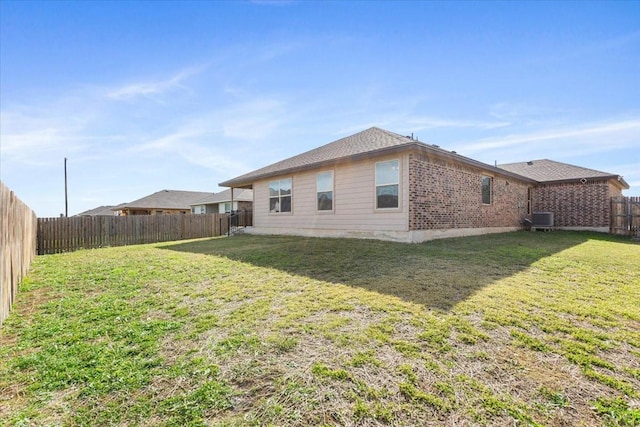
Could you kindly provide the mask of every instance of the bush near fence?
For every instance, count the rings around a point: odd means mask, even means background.
[[[19,284],[27,272],[36,253],[36,237],[37,221],[35,213],[25,204],[7,187],[0,180],[0,326],[8,315],[12,304],[17,294]]]

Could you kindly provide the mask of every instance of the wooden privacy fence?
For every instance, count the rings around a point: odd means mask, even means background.
[[[227,215],[221,214],[186,215],[170,214],[172,215],[143,215],[45,218],[38,218],[37,231],[37,253],[40,255],[111,246],[119,246],[219,236],[225,234],[227,222],[219,220]]]
[[[625,235],[636,237],[640,237],[640,197],[620,197],[611,199],[611,218],[610,233]]]
[[[37,220],[34,212],[0,181],[0,326],[8,315],[18,291],[18,285],[27,272],[36,252],[36,236]]]

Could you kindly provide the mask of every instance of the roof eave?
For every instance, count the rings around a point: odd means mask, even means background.
[[[472,167],[515,179],[537,185],[538,181],[488,164],[463,156],[455,152],[449,152],[440,148],[430,147],[429,145],[421,144],[417,144],[420,149],[436,155],[445,159],[459,162]]]
[[[195,203],[194,203],[189,206],[211,205],[223,203],[227,203],[231,202],[231,198],[226,198],[226,199],[214,201],[207,201]],[[252,202],[253,200],[254,199],[242,198],[234,198],[233,201],[236,202]]]
[[[587,176],[579,178],[574,178],[555,180],[549,180],[539,181],[540,184],[551,184],[574,183],[582,183],[582,179],[589,181],[589,180],[604,181],[613,181],[623,189],[628,189],[630,188],[629,184],[625,181],[623,177],[619,175],[606,175],[604,176]]]
[[[459,154],[434,147],[418,141],[413,141],[408,143],[352,155],[309,164],[297,167],[289,168],[253,176],[246,179],[233,179],[217,184],[222,187],[247,188],[251,188],[254,182],[276,176],[291,174],[324,166],[337,164],[385,155],[408,150],[416,150],[429,153],[439,157],[458,162],[477,168],[488,171],[522,181],[534,184],[539,183],[536,180],[489,165],[463,156]]]
[[[126,209],[160,209],[164,209],[181,210],[190,209],[190,205],[177,207],[175,206],[171,207],[165,206],[155,206],[133,205],[127,205],[125,206],[121,206],[114,208],[111,209],[115,211]]]
[[[242,179],[233,179],[217,184],[222,187],[245,188],[251,188],[254,182],[276,176],[280,176],[318,168],[324,166],[331,165],[380,156],[404,150],[413,145],[412,143],[388,147],[372,151],[316,162],[305,165],[278,170],[257,175]]]

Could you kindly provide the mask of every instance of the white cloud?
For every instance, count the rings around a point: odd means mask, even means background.
[[[288,54],[301,49],[307,45],[299,39],[295,41],[277,42],[267,44],[261,48],[259,52],[256,56],[257,62],[268,62],[281,57]]]
[[[530,63],[535,65],[546,64],[556,64],[566,62],[574,62],[582,58],[589,57],[595,57],[604,54],[608,56],[613,54],[617,51],[637,44],[640,39],[640,31],[636,30],[628,33],[604,39],[590,41],[580,40],[579,44],[569,44],[564,47],[560,43],[554,51],[550,51],[541,56],[536,56],[529,59]]]
[[[130,148],[128,151],[132,153],[141,153],[148,156],[160,155],[164,157],[171,155],[177,156],[191,164],[226,174],[234,174],[248,169],[243,163],[234,159],[233,152],[227,144],[220,143],[213,138],[210,130],[201,128],[192,128],[188,129],[181,129],[150,141]]]
[[[81,131],[84,125],[84,121],[78,118],[65,120],[58,116],[49,117],[36,112],[32,115],[25,112],[3,111],[0,115],[0,127],[2,131],[2,139],[1,148],[3,161],[35,165],[49,163],[52,157],[64,157],[65,154],[80,152],[87,146],[87,142],[91,143],[90,138],[81,136]]]
[[[248,171],[257,167],[253,162],[260,159],[264,162],[265,152],[253,149],[265,140],[273,141],[275,135],[282,132],[291,115],[287,113],[287,103],[272,97],[262,97],[256,96],[253,100],[231,104],[224,108],[213,110],[196,116],[186,117],[162,135],[147,138],[140,143],[130,147],[127,152],[140,156],[152,158],[158,156],[162,158],[176,157],[192,165],[204,168],[212,172],[222,180]]]
[[[599,40],[592,43],[583,45],[578,49],[575,50],[574,54],[569,57],[572,58],[576,58],[582,56],[591,56],[595,54],[605,52],[609,53],[617,49],[624,48],[628,46],[637,44],[640,40],[640,31],[634,31],[629,33],[606,39]]]
[[[617,174],[621,175],[630,186],[630,190],[625,191],[630,192],[640,196],[640,153],[636,157],[635,162],[627,164],[605,166],[605,171],[612,171]]]
[[[425,130],[439,128],[474,128],[487,130],[509,126],[511,123],[503,120],[499,121],[486,121],[474,120],[452,119],[448,119],[426,116],[428,117],[419,117],[409,118],[405,121],[413,130]]]
[[[116,100],[130,100],[134,98],[141,97],[147,98],[160,103],[164,102],[160,98],[161,95],[178,89],[188,92],[188,88],[183,82],[189,78],[201,72],[206,67],[194,67],[184,69],[168,79],[155,81],[137,82],[109,90],[107,94],[108,98]]]
[[[351,115],[358,117],[363,116],[367,116],[366,121],[360,121],[356,124],[351,124],[340,128],[338,134],[344,135],[360,131],[374,126],[384,128],[394,132],[413,131],[425,131],[437,129],[472,129],[489,130],[507,127],[512,124],[508,121],[460,119],[453,119],[430,116],[414,116],[409,112],[401,112],[390,115],[383,112],[378,113],[381,119],[377,121],[371,121],[371,114],[365,110],[359,111],[350,111]],[[389,107],[384,110],[395,111],[398,107]],[[344,114],[336,119],[344,119]]]
[[[505,102],[500,102],[494,104],[489,107],[489,115],[499,120],[507,122],[515,122],[521,124],[526,124],[539,123],[543,122],[547,123],[567,113],[567,110],[556,108],[551,108],[521,103]]]
[[[527,146],[532,147],[539,151],[544,147],[551,147],[557,150],[561,143],[561,149],[570,150],[580,154],[607,151],[614,149],[640,146],[640,120],[628,120],[624,121],[615,121],[555,129],[544,130],[530,133],[516,134],[481,139],[475,142],[459,144],[457,150],[468,155],[488,150],[503,149],[515,149]]]
[[[241,103],[218,113],[218,117],[223,130],[224,136],[237,139],[246,140],[254,140],[266,138],[284,123],[286,115],[284,102],[271,98],[259,98],[252,101]]]

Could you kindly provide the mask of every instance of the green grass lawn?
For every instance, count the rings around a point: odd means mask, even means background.
[[[539,425],[562,426],[640,426],[640,245],[622,238],[590,233],[515,233],[432,241],[417,245],[361,240],[247,236],[91,250],[37,257],[10,315],[0,330],[0,425],[318,426]]]

